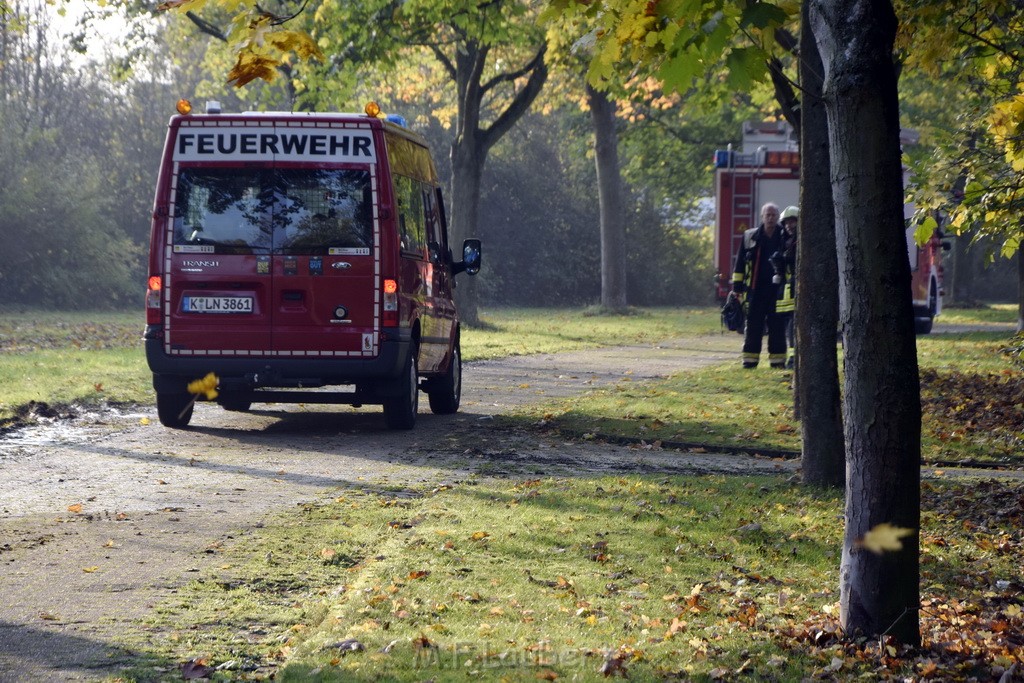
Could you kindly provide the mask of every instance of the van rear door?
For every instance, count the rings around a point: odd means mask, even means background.
[[[275,171],[273,217],[274,231],[273,327],[272,344],[278,356],[375,357],[378,353],[380,320],[380,263],[379,234],[374,216],[377,200],[375,167],[368,165],[326,165],[316,168],[294,164],[279,164]]]
[[[165,290],[165,350],[169,355],[192,356],[199,355],[240,356],[262,355],[270,352],[272,319],[270,270],[271,230],[269,207],[273,197],[265,191],[270,165],[176,164],[164,268],[171,275],[170,284]]]

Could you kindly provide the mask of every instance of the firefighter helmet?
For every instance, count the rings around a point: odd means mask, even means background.
[[[799,210],[797,206],[787,206],[782,212],[780,216],[780,221],[784,221],[788,218],[799,218]]]

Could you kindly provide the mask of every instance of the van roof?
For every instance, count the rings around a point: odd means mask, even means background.
[[[387,119],[372,117],[364,113],[324,112],[258,111],[247,111],[243,112],[219,113],[196,113],[184,115],[175,115],[171,117],[171,125],[189,120],[214,120],[238,118],[285,119],[310,119],[348,121],[357,120],[380,126],[389,131],[411,139],[423,145],[427,145],[425,138],[419,133],[407,127],[399,125]]]

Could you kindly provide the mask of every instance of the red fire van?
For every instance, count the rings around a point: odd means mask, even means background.
[[[460,320],[451,294],[457,272],[477,273],[481,262],[480,240],[467,239],[457,262],[448,245],[446,218],[436,169],[425,141],[402,125],[381,118],[370,105],[366,115],[313,113],[182,114],[171,118],[156,190],[150,247],[145,344],[161,423],[169,427],[184,428],[190,421],[197,394],[189,391],[189,383],[212,375],[215,390],[208,393],[227,410],[247,410],[255,402],[382,404],[388,427],[407,430],[415,425],[420,390],[426,391],[433,413],[452,413],[458,410],[461,394]]]

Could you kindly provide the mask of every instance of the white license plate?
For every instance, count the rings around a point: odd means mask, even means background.
[[[253,297],[202,296],[185,296],[183,300],[183,308],[185,313],[253,313]]]

